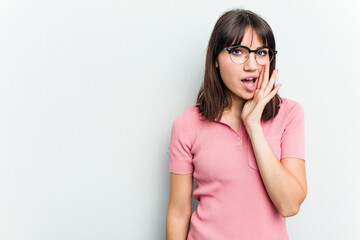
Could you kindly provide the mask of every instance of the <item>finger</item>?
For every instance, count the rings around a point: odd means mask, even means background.
[[[264,106],[266,106],[276,94],[279,90],[282,85],[280,84],[278,84],[273,90],[272,92],[267,95],[265,96],[267,97],[262,98],[262,100],[261,101]]]
[[[277,84],[273,90],[267,95],[266,100],[267,103],[274,97],[279,90],[282,85],[283,84],[278,83],[280,84]]]
[[[278,71],[278,69],[275,69],[272,74],[267,86],[266,85],[265,93],[269,93],[273,87],[275,82]]]
[[[260,88],[261,80],[262,73],[263,67],[262,67],[260,71],[260,72],[257,82],[256,90],[258,90]]]
[[[261,86],[264,73],[264,66],[262,66],[258,80],[258,83],[256,89],[259,89],[257,90],[261,89]]]
[[[268,85],[269,75],[269,67],[270,63],[267,63],[264,68],[264,78],[263,78],[261,87],[262,89],[266,89],[267,83]]]

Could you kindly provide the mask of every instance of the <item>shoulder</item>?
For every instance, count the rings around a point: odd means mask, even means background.
[[[284,98],[282,98],[282,102],[280,106],[279,115],[278,119],[279,121],[284,123],[286,127],[284,128],[289,128],[289,126],[294,125],[303,125],[305,120],[305,116],[303,107],[302,106],[299,102],[292,99]]]
[[[291,113],[299,114],[303,114],[304,112],[304,110],[301,104],[297,101],[292,99],[286,98],[281,98],[280,106],[280,110],[283,114],[287,115]]]
[[[177,117],[178,118],[195,118],[193,117],[197,118],[199,114],[198,109],[196,106],[196,104],[193,105],[188,107],[181,112]]]
[[[183,125],[186,128],[192,127],[193,126],[199,124],[201,120],[200,118],[200,114],[197,107],[196,108],[196,104],[195,104],[191,106],[190,106],[185,109],[175,118],[174,123],[175,124]]]

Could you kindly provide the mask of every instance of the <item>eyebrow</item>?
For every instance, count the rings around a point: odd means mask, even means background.
[[[253,49],[251,49],[248,47],[244,45],[232,45],[227,48],[243,47],[249,48],[251,50]],[[270,48],[268,46],[264,45],[261,46],[255,49],[256,50],[263,48]]]

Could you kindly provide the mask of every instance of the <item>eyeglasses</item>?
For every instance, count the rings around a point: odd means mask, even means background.
[[[223,49],[227,50],[230,55],[230,59],[236,64],[241,64],[246,62],[249,58],[251,52],[255,52],[255,58],[258,64],[260,65],[264,65],[272,61],[274,57],[277,52],[276,50],[269,47],[266,47],[262,46],[255,50],[251,50],[247,47],[245,46],[240,45],[236,46],[232,46]]]

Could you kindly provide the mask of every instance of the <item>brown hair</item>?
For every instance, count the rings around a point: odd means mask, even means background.
[[[218,55],[224,48],[234,44],[235,45],[240,45],[246,30],[249,26],[259,35],[263,43],[267,46],[275,49],[275,39],[272,30],[265,20],[256,14],[248,10],[235,9],[224,13],[218,20],[215,25],[208,44],[205,67],[204,80],[199,91],[196,104],[202,117],[210,121],[219,121],[221,118],[223,110],[230,107],[232,103],[228,88],[225,85],[216,66],[216,60]],[[280,96],[277,93],[267,104],[264,109],[262,116],[262,120],[266,121],[274,118],[277,114],[280,107],[279,105],[281,100]],[[275,68],[276,58],[276,54],[270,64],[270,70],[269,75],[271,75]]]

